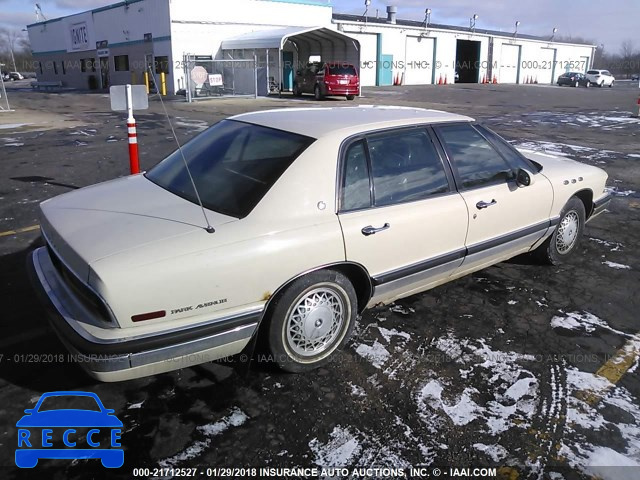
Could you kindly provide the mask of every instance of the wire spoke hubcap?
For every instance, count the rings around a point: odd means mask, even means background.
[[[343,300],[334,290],[326,288],[316,288],[304,294],[292,308],[286,323],[286,335],[289,346],[295,354],[307,357],[316,355],[323,352],[340,336],[344,322],[345,310]]]
[[[578,214],[572,210],[565,215],[560,223],[556,237],[556,249],[561,254],[565,254],[572,249],[577,239],[580,221]]]

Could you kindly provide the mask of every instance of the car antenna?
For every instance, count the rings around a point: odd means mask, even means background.
[[[157,86],[158,85],[157,80],[151,68],[151,65],[148,65],[147,68],[154,83],[156,90],[169,125],[174,139],[176,143],[190,180],[206,223],[205,231],[209,233],[214,233],[215,229],[211,225],[209,221],[196,185],[185,157],[180,143],[161,95]]]

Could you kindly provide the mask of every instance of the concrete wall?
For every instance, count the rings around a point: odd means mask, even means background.
[[[484,34],[390,24],[341,21],[335,20],[334,27],[361,41],[361,82],[363,86],[381,85],[380,76],[372,62],[379,62],[382,55],[391,55],[393,59],[392,71],[393,79],[404,78],[406,84],[422,84],[437,83],[441,79],[453,84],[456,68],[457,40],[463,40],[479,42],[480,50],[477,81],[481,82],[483,78],[495,76],[498,83],[523,83],[528,80],[544,83],[554,83],[559,75],[569,69],[585,72],[590,65],[585,61],[591,57],[592,47],[516,38],[506,35],[501,37]],[[491,39],[493,39],[493,58],[490,66],[489,53]],[[380,36],[379,43],[372,40]],[[435,47],[435,60],[432,52]]]

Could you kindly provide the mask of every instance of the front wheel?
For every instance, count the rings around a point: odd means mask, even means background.
[[[354,100],[355,96],[353,95],[346,95],[346,99],[350,101],[353,100]]]
[[[332,270],[321,270],[301,277],[291,283],[275,301],[270,315],[268,328],[269,348],[275,363],[283,370],[295,373],[310,371],[328,362],[332,354],[346,343],[352,332],[355,324],[357,311],[357,296],[351,283],[342,273]]]
[[[613,80],[609,86],[609,88],[612,88],[614,84]]]
[[[590,88],[591,86],[591,84],[588,80],[585,85],[586,88]]]
[[[559,222],[551,236],[532,253],[542,263],[557,265],[563,263],[577,248],[584,229],[586,213],[584,205],[582,201],[576,197],[571,197],[561,212]]]
[[[574,85],[574,87],[577,87],[575,88],[579,87],[579,81],[576,81]]]

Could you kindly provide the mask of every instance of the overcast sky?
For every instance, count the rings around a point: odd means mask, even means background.
[[[618,53],[623,40],[633,40],[635,49],[640,49],[640,0],[484,0],[480,3],[476,0],[402,0],[388,1],[372,0],[368,13],[374,16],[378,8],[380,16],[386,16],[386,5],[395,4],[398,8],[398,18],[423,20],[425,8],[432,8],[431,21],[435,23],[468,26],[470,17],[475,13],[479,15],[476,27],[509,31],[513,31],[515,20],[521,21],[519,32],[540,35],[550,35],[554,27],[558,28],[558,35],[569,36],[581,36],[603,44],[609,53]],[[21,30],[28,24],[35,22],[34,2],[27,0],[0,0],[0,24]],[[117,2],[107,0],[38,0],[47,18],[54,18]],[[361,15],[364,11],[364,0],[332,0],[334,11],[340,13],[353,13]],[[226,0],[201,0],[206,1],[230,1]]]

